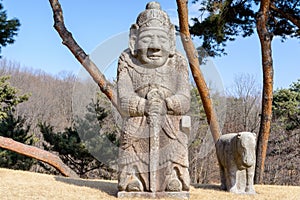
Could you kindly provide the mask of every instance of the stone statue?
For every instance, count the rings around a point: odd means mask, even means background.
[[[220,168],[221,182],[221,189],[226,190],[233,193],[239,193],[256,194],[253,185],[254,173],[255,171],[256,153],[255,149],[256,145],[256,134],[249,132],[241,132],[239,133],[233,133],[222,135],[219,139],[216,144],[216,148],[217,156]]]
[[[190,182],[188,167],[188,133],[190,129],[189,117],[184,115],[190,109],[190,93],[188,73],[188,67],[185,58],[176,51],[175,42],[175,29],[168,16],[165,12],[161,10],[160,4],[156,2],[151,2],[146,5],[146,10],[140,13],[135,23],[130,27],[129,44],[129,48],[122,52],[118,62],[117,89],[119,109],[124,120],[120,141],[119,160],[119,178],[118,183],[119,197],[124,197],[128,194],[137,196],[146,194],[146,196],[157,197],[161,194],[174,193],[188,193]]]

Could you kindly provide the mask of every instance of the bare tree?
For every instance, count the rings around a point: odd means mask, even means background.
[[[25,115],[27,124],[34,125],[30,131],[38,134],[39,130],[36,126],[39,122],[44,122],[46,121],[50,124],[55,127],[55,131],[63,131],[66,127],[70,127],[72,124],[72,98],[73,86],[76,80],[75,74],[62,72],[56,76],[49,75],[40,70],[34,70],[24,67],[20,67],[19,63],[4,60],[0,60],[0,75],[11,75],[10,83],[21,91],[21,93],[27,93],[31,94],[29,100],[18,105],[17,110],[18,115]],[[40,137],[37,134],[36,137]]]
[[[259,125],[261,107],[260,100],[261,96],[260,89],[258,82],[253,75],[247,74],[241,74],[235,76],[232,87],[228,90],[227,95],[227,105],[226,120],[225,125],[223,131],[225,133],[232,132],[249,131],[258,133],[258,129]]]

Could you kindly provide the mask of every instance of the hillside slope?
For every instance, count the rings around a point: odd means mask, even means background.
[[[0,195],[2,200],[19,199],[28,199],[26,200],[35,199],[44,200],[55,199],[81,199],[88,200],[86,199],[116,200],[117,188],[117,181],[94,180],[72,179],[58,176],[54,176],[29,172],[4,169],[0,169]],[[255,187],[258,194],[254,195],[238,195],[230,194],[226,192],[220,191],[218,185],[199,185],[197,186],[191,187],[191,200],[196,199],[224,199],[228,200],[233,199],[249,200],[258,199],[256,200],[265,199],[279,200],[284,199],[295,200],[300,198],[300,186],[280,186],[256,185]]]

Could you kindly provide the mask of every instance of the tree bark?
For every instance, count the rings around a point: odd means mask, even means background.
[[[49,164],[55,168],[59,171],[65,176],[71,177],[74,178],[78,178],[78,175],[61,161],[61,160],[58,156],[46,151],[33,146],[27,145],[13,140],[13,139],[0,136],[0,147],[29,157],[42,161]]]
[[[254,182],[257,184],[262,184],[263,182],[264,168],[267,149],[268,141],[270,133],[272,114],[273,87],[273,71],[272,50],[271,45],[272,39],[272,35],[268,29],[267,26],[270,8],[270,0],[262,0],[260,5],[260,9],[257,16],[257,30],[260,42],[261,47],[263,78],[262,108],[260,128],[258,136],[256,154],[256,165]]]
[[[188,15],[187,0],[176,0],[178,9],[179,21],[180,28],[181,38],[189,63],[192,74],[198,90],[201,98],[206,115],[208,124],[209,124],[212,135],[215,143],[219,138],[221,133],[220,132],[219,125],[210,95],[209,90],[207,86],[203,75],[200,69],[198,54],[197,50],[195,48],[190,35],[189,28],[188,19]]]
[[[87,71],[98,85],[100,89],[108,98],[117,109],[117,103],[111,84],[107,81],[105,77],[100,71],[93,61],[91,61],[89,57],[84,51],[77,43],[74,39],[72,35],[67,29],[65,26],[64,22],[63,13],[61,6],[58,0],[49,0],[53,13],[54,23],[54,27],[59,34],[63,41],[62,42],[72,53],[75,57]]]

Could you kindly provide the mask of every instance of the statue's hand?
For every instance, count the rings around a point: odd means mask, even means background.
[[[148,100],[157,99],[165,99],[164,97],[164,93],[161,91],[157,89],[152,89],[152,90],[148,92],[147,97]]]
[[[154,99],[147,100],[146,103],[146,115],[149,116],[156,116],[165,115],[167,110],[166,107],[165,101],[163,99],[157,98],[152,98]]]

